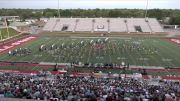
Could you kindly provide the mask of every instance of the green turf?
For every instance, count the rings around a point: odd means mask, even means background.
[[[8,33],[6,28],[2,28],[4,29],[0,29],[1,33],[0,35],[0,39],[1,39],[1,35],[2,35],[2,39],[4,39],[8,38]],[[15,30],[11,28],[8,28],[9,32],[9,37],[13,36],[19,34],[17,33],[20,33]]]
[[[68,63],[72,62],[93,63],[106,63],[121,64],[122,61],[131,65],[138,66],[155,66],[172,67],[170,68],[176,67],[180,67],[180,61],[179,63],[180,57],[180,47],[164,39],[154,38],[109,38],[109,39],[104,45],[104,49],[95,49],[89,44],[91,40],[98,41],[98,38],[92,39],[93,38],[78,38],[56,37],[50,36],[52,37],[40,37],[39,39],[35,40],[21,46],[19,47],[25,48],[29,48],[32,50],[32,54],[27,56],[10,56],[9,57],[7,53],[0,55],[0,60],[14,61],[21,62],[19,61],[39,62]],[[66,48],[61,48],[58,52],[50,51],[43,52],[39,52],[39,47],[44,44],[49,48],[50,46],[54,44],[60,47],[63,43]],[[122,50],[123,43],[127,47],[133,46],[137,45],[142,50],[138,50],[137,48],[130,50],[129,48]],[[77,46],[77,48],[67,48],[71,46],[72,45],[73,47]],[[83,42],[84,40],[84,46],[80,44],[82,40]],[[103,38],[100,38],[102,41],[106,39]],[[71,44],[74,43],[74,45]]]

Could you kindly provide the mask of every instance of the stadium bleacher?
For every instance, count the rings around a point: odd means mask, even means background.
[[[108,19],[104,18],[95,18],[94,21],[95,19],[94,27],[95,28],[93,28],[95,32],[100,32],[98,31],[102,32],[100,31],[104,32],[108,32],[108,21],[107,23]]]
[[[143,32],[147,33],[156,32],[164,32],[160,24],[157,20],[156,18],[147,18],[149,19],[141,18],[50,18],[49,20],[43,29],[45,31],[60,31],[75,32]]]
[[[132,18],[127,20],[130,30],[130,32],[136,32],[136,28],[135,30],[134,26],[140,26],[142,30],[142,32],[151,32],[151,31],[148,25],[145,20],[146,19],[136,18],[137,19]]]
[[[110,21],[110,31],[113,32],[127,32],[126,23],[125,25],[124,19],[118,18],[119,19],[111,18]]]
[[[93,24],[92,26],[93,23],[92,20],[94,19],[87,18],[81,19],[83,18],[78,18],[77,17],[78,21],[75,31],[83,32],[90,31],[90,33],[93,29],[92,28]]]
[[[48,31],[55,31],[53,29],[56,24],[56,20],[58,19],[54,18],[50,18],[48,22],[47,24],[46,22],[46,24],[43,29],[43,30]]]
[[[149,17],[148,22],[151,27],[153,32],[164,32],[161,26],[157,20],[152,18],[150,18]]]
[[[65,18],[61,18],[57,20],[56,19],[56,24],[53,30],[54,31],[72,31],[73,32],[74,31],[75,23],[75,19],[73,18],[68,18],[70,19]],[[68,27],[64,29],[66,30],[63,30],[65,26],[66,27]]]

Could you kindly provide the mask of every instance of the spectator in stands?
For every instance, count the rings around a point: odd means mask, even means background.
[[[30,99],[49,100],[54,100],[59,101],[57,100],[74,101],[178,101],[179,93],[180,92],[178,84],[171,82],[162,82],[163,84],[158,86],[150,85],[145,81],[144,80],[124,79],[119,80],[115,79],[109,79],[90,77],[72,77],[66,76],[58,77],[57,79],[51,78],[45,78],[37,76],[24,75],[8,74],[2,74],[0,77],[0,96],[2,97],[19,98]]]

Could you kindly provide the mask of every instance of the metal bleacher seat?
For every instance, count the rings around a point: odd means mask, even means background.
[[[88,31],[92,31],[92,18],[77,18],[80,20],[77,22],[76,29],[74,30],[78,31],[82,31],[83,32]]]
[[[46,24],[43,29],[45,31],[53,31],[54,25],[55,27],[56,21],[58,19],[54,18],[50,18],[48,22]]]
[[[125,25],[124,19],[120,18],[111,18],[110,21],[110,32],[127,32],[126,23]]]
[[[151,27],[153,32],[164,32],[164,31],[160,24],[157,20],[158,19],[152,18],[148,18],[148,22]]]

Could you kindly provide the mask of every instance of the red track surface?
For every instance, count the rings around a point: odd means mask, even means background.
[[[180,77],[170,76],[161,76],[162,79],[171,80],[180,80]]]
[[[12,65],[13,64],[9,62],[0,62],[0,66],[22,66],[33,67],[39,67],[50,68],[51,66],[51,68],[55,66],[56,65],[49,65],[34,63],[13,63],[14,64]],[[175,72],[180,73],[180,69],[146,69],[147,72]],[[66,68],[66,65],[58,65],[58,68]],[[138,68],[131,68],[134,70],[138,70]]]
[[[1,66],[27,66],[47,68],[52,68],[55,66],[53,65],[46,65],[31,63],[15,63],[12,65],[12,63],[6,62],[1,62],[0,65]],[[37,74],[41,73],[39,71],[27,70],[0,70],[0,72],[16,73],[23,74]],[[179,72],[180,74],[180,70],[178,69],[146,69],[147,72]],[[180,80],[180,77],[174,76],[161,76],[162,79],[171,80]],[[94,75],[93,73],[84,73],[74,72],[69,75],[72,75],[78,76],[82,75],[81,76]],[[64,72],[51,71],[51,74],[56,75],[64,74]],[[64,65],[59,65],[58,68],[66,68],[66,66]],[[143,76],[144,79],[150,79],[150,77],[148,76]],[[133,70],[139,70],[134,68],[133,68]]]

